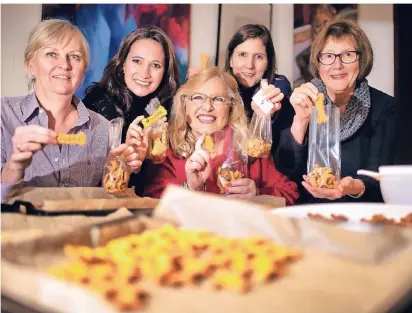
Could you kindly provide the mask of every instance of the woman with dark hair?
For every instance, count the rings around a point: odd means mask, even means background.
[[[90,86],[83,101],[89,109],[99,113],[109,120],[119,117],[123,117],[125,122],[122,141],[132,144],[141,145],[140,158],[142,162],[145,154],[141,129],[136,124],[146,115],[145,108],[152,98],[157,97],[162,105],[169,111],[173,97],[179,87],[179,71],[174,48],[169,38],[159,27],[149,26],[132,31],[122,42],[119,51],[109,62],[105,68],[101,81]],[[136,193],[141,195],[142,189],[137,177],[132,177],[130,185],[136,185]]]
[[[225,69],[235,77],[239,85],[239,91],[241,95],[248,120],[250,120],[254,112],[261,115],[261,112],[252,100],[253,95],[260,89],[260,79],[267,79],[270,85],[263,90],[266,98],[271,100],[275,105],[272,111],[272,137],[273,142],[271,152],[275,160],[276,166],[280,171],[287,175],[289,174],[282,164],[288,160],[283,160],[279,144],[281,132],[290,128],[293,120],[294,112],[289,100],[292,91],[290,83],[285,76],[276,73],[276,54],[270,32],[264,25],[248,24],[241,27],[233,36],[229,43],[226,54]]]
[[[290,83],[286,77],[276,73],[276,54],[270,32],[264,25],[252,24],[247,24],[238,29],[230,41],[226,53],[225,70],[234,76],[239,86],[239,92],[241,96],[247,118],[250,121],[254,112],[258,114],[264,114],[252,100],[252,96],[259,91],[261,79],[267,79],[269,86],[263,89],[266,99],[270,99],[275,105],[271,112],[272,118],[272,141],[273,141],[271,153],[273,155],[277,169],[289,176],[287,169],[289,165],[285,168],[282,163],[289,161],[284,159],[280,151],[279,143],[281,133],[290,127],[293,121],[294,111],[289,101],[292,91]],[[189,77],[201,69],[191,68],[188,72]]]

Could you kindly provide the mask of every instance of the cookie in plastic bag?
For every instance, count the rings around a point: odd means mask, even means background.
[[[107,193],[112,194],[119,195],[124,194],[127,189],[130,178],[131,169],[124,160],[122,156],[117,156],[109,155],[105,166],[103,180],[103,184],[104,188]],[[120,145],[122,132],[124,121],[122,118],[117,118],[110,121],[109,126],[109,145],[111,152],[115,149]]]
[[[155,98],[150,101],[145,110],[150,116],[147,120],[152,120],[147,124],[143,123],[145,127],[152,127],[148,135],[148,145],[147,158],[153,160],[151,161],[155,164],[163,163],[166,157],[168,146],[167,125],[161,119],[165,117],[167,113],[163,106],[162,106],[157,98]]]
[[[244,148],[244,152],[251,157],[256,158],[267,158],[270,154],[272,143],[272,126],[271,117],[269,113],[271,108],[273,105],[269,100],[263,100],[261,93],[262,88],[253,98],[256,104],[260,107],[262,111],[266,113],[265,115],[261,116],[255,113],[253,113],[252,119],[249,128],[248,135],[248,139]],[[267,86],[267,81],[262,79],[261,84],[261,88]]]
[[[321,100],[325,101],[325,96],[320,93],[316,102],[316,106],[313,108],[309,130],[309,151],[307,167],[308,172],[309,182],[312,187],[325,188],[331,189],[336,188],[339,182],[341,169],[340,142],[340,116],[339,107],[332,104],[325,105]]]

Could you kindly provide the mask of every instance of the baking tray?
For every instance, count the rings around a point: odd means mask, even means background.
[[[41,208],[38,208],[30,202],[17,200],[11,204],[1,203],[1,213],[22,213],[27,215],[50,216],[73,215],[99,216],[105,216],[109,214],[113,213],[120,208],[106,209],[98,209],[76,210],[59,210],[55,211],[45,210]],[[140,214],[148,216],[152,215],[154,208],[128,208],[132,213],[136,214]]]

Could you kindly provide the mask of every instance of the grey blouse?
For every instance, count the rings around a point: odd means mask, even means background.
[[[44,149],[34,154],[31,165],[25,171],[23,186],[50,187],[92,187],[99,186],[102,180],[104,167],[109,149],[108,121],[99,114],[88,110],[80,100],[74,97],[73,101],[77,109],[79,116],[78,122],[68,133],[75,134],[82,131],[86,134],[87,142],[85,146],[71,145],[61,145],[61,149],[56,145],[46,145]],[[48,128],[48,117],[44,109],[40,106],[34,93],[21,97],[9,97],[1,99],[1,168],[12,154],[12,144],[11,140],[17,127],[27,125],[38,125]]]

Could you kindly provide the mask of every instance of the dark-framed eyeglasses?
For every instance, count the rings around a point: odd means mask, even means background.
[[[199,106],[203,105],[206,102],[207,98],[211,100],[214,107],[216,107],[221,106],[225,104],[232,105],[233,101],[233,99],[231,98],[219,95],[210,96],[200,93],[195,93],[191,95],[183,95],[183,98],[186,98],[196,105]]]
[[[329,53],[319,53],[318,56],[318,60],[321,64],[326,65],[331,65],[335,62],[337,57],[339,57],[342,63],[346,64],[350,64],[355,62],[358,58],[360,54],[360,52],[353,50],[355,51],[345,51],[339,54]]]

